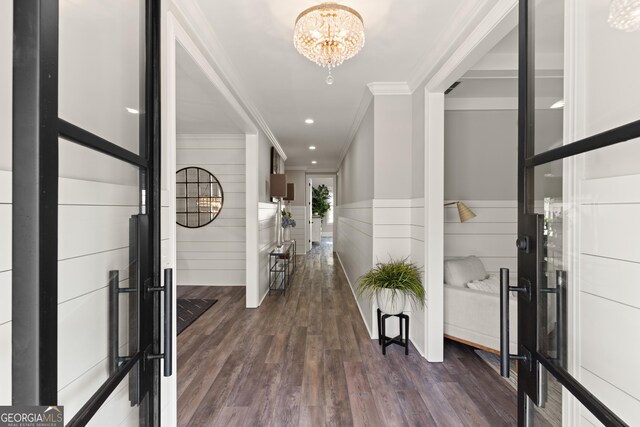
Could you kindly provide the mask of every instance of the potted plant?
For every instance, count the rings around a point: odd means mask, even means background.
[[[423,307],[425,302],[425,290],[422,284],[420,270],[415,263],[409,262],[406,258],[399,260],[390,259],[387,263],[377,263],[375,267],[361,277],[358,283],[358,294],[371,297],[375,296],[380,310],[387,314],[398,314],[404,311],[407,298],[417,307]]]
[[[282,209],[282,226],[284,234],[284,241],[288,241],[291,240],[290,235],[290,228],[292,227],[296,227],[296,223],[295,219],[292,218],[292,213],[287,211],[284,209]]]
[[[312,201],[312,211],[313,215],[319,216],[323,219],[331,207],[329,201],[330,197],[330,193],[328,188],[323,184],[322,184],[317,187],[313,188]]]

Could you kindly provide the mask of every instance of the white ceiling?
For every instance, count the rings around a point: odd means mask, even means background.
[[[312,0],[273,0],[267,1],[245,0],[223,1],[199,0],[175,0],[202,35],[205,43],[219,55],[218,67],[233,80],[236,90],[255,107],[287,155],[287,167],[304,167],[311,171],[335,171],[349,136],[368,82],[407,82],[413,87],[428,74],[447,51],[451,50],[471,28],[468,24],[477,21],[497,0],[444,1],[440,0],[347,0],[341,3],[354,8],[364,17],[366,41],[364,49],[355,57],[334,70],[335,83],[330,86],[325,83],[327,71],[301,56],[293,47],[292,34],[295,19],[301,11],[320,2]],[[216,129],[228,122],[220,117],[208,124],[189,123],[190,131],[224,133]],[[199,96],[208,97],[210,93],[194,82],[189,100],[195,105],[205,104]],[[216,115],[215,105],[209,105],[200,114],[200,118],[212,118]],[[314,125],[305,125],[304,120],[309,117],[315,120]],[[308,151],[308,145],[316,145],[317,151]],[[202,25],[209,25],[207,31],[202,31]],[[319,162],[312,166],[311,159]]]

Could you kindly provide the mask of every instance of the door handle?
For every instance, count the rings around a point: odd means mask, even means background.
[[[173,272],[171,267],[164,270],[164,286],[160,287],[152,287],[148,288],[148,291],[153,292],[164,292],[164,352],[159,354],[148,355],[149,359],[164,359],[164,376],[169,378],[172,374],[173,345],[173,331],[172,327],[173,311]]]
[[[509,285],[509,268],[500,268],[500,304],[501,308],[500,313],[500,375],[508,379],[510,375],[510,360],[528,360],[528,356],[516,355],[510,354],[509,343],[510,343],[509,304],[509,291],[529,293],[531,289],[529,281],[524,281],[524,286],[518,287],[513,287]]]
[[[540,292],[546,294],[556,294],[556,359],[560,364],[561,366],[566,367],[566,352],[565,348],[566,342],[566,308],[565,310],[566,298],[567,272],[563,270],[556,270],[556,288],[544,288],[540,289]]]

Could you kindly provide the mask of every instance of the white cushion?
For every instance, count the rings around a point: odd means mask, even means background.
[[[445,261],[444,268],[444,279],[445,283],[455,286],[459,286],[464,287],[468,282],[476,280],[482,280],[487,279],[488,275],[481,261],[475,256],[469,256],[465,258],[455,259]]]
[[[487,278],[483,280],[472,280],[467,283],[467,287],[471,289],[483,291],[497,294],[500,293],[500,280],[498,276],[493,274]]]

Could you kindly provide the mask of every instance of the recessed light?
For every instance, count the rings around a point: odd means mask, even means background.
[[[126,107],[127,112],[131,113],[132,114],[139,114],[139,111],[137,109]]]
[[[313,146],[309,146],[310,151],[311,150],[315,150],[316,148],[316,147],[312,145]]]
[[[564,107],[565,103],[564,104],[564,99],[561,99],[549,107],[551,109],[560,109]]]
[[[305,123],[308,124],[313,124],[314,122],[315,121],[311,118],[307,118],[306,120],[305,118]]]
[[[317,164],[317,161],[314,160],[310,162],[313,164]]]

